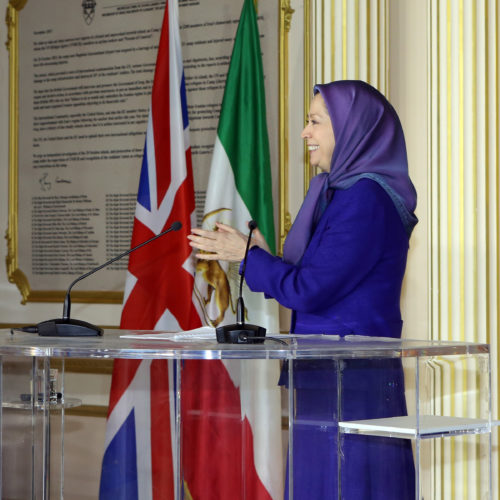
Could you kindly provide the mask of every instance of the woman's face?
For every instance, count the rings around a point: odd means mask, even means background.
[[[311,165],[317,167],[326,172],[330,172],[331,161],[335,144],[335,141],[332,124],[324,101],[319,91],[311,101],[307,124],[302,132],[301,136],[306,142],[309,152]]]

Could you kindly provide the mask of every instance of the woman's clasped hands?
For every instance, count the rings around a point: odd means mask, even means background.
[[[240,261],[244,258],[247,241],[247,235],[228,225],[216,221],[216,228],[214,231],[197,228],[193,228],[188,236],[190,246],[201,251],[195,254],[198,259],[209,260],[218,260],[234,262]],[[262,234],[258,229],[255,229],[249,246],[251,247],[256,245],[268,251],[268,247]]]

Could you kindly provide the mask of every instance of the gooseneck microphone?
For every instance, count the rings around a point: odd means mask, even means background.
[[[253,220],[248,223],[249,231],[241,272],[239,288],[239,295],[237,300],[236,317],[236,324],[224,325],[216,328],[216,336],[218,343],[236,343],[240,344],[259,343],[265,342],[266,329],[260,326],[249,324],[245,324],[245,308],[242,293],[248,253],[250,247],[250,243],[253,231],[257,228],[257,223]]]
[[[69,286],[66,293],[64,301],[62,318],[44,321],[33,326],[21,328],[22,331],[37,333],[41,336],[76,337],[103,336],[103,330],[97,326],[86,322],[70,318],[71,303],[70,294],[72,288],[75,284],[105,267],[124,257],[168,233],[172,231],[178,231],[183,225],[177,220],[169,228],[149,239],[115,257],[98,266],[75,279]]]

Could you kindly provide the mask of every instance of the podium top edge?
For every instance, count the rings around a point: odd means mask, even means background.
[[[320,359],[427,358],[425,357],[489,354],[489,344],[446,341],[436,341],[366,337],[358,336],[340,337],[324,335],[278,335],[268,334],[263,344],[218,344],[214,333],[213,337],[188,339],[177,332],[161,332],[109,329],[104,331],[103,337],[43,337],[29,333],[0,329],[0,356],[114,359],[118,358],[139,359],[277,359],[285,360]]]

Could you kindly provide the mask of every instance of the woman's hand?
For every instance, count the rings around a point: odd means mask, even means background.
[[[247,236],[230,226],[216,222],[217,230],[213,231],[205,230],[197,228],[192,228],[192,234],[188,235],[189,243],[193,247],[202,251],[196,254],[197,258],[205,260],[218,260],[238,262],[244,258],[247,241]],[[266,249],[267,246],[261,233],[256,229],[253,233],[250,247],[256,245]]]
[[[269,253],[271,253],[271,251],[264,237],[258,228],[257,228],[253,231],[252,236],[252,241],[251,239],[250,247],[254,246],[258,246],[263,249]]]

